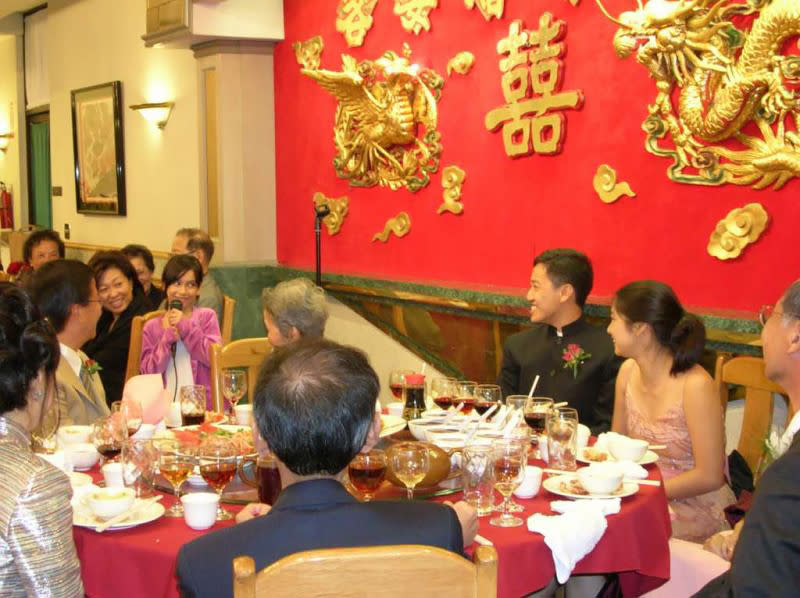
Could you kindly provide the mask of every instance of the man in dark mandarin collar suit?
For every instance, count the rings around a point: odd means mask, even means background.
[[[374,501],[360,504],[337,480],[356,453],[369,451],[379,439],[380,417],[375,411],[375,402],[379,392],[378,378],[363,352],[322,339],[301,341],[276,350],[267,358],[260,372],[254,395],[254,415],[258,435],[256,443],[264,441],[277,458],[283,489],[274,506],[265,514],[200,538],[182,547],[178,556],[177,571],[182,595],[186,597],[213,597],[230,596],[232,592],[232,558],[242,555],[252,555],[259,570],[284,557],[300,551],[324,548],[410,544],[435,546],[461,554],[465,544],[471,544],[477,530],[476,512],[463,502],[452,507],[433,503]]]
[[[570,249],[547,250],[535,258],[527,300],[531,303],[530,317],[534,327],[509,337],[505,343],[503,362],[498,381],[504,395],[528,394],[536,375],[540,377],[535,394],[566,402],[578,411],[580,422],[589,426],[594,434],[609,430],[614,400],[614,385],[620,360],[615,354],[612,341],[606,331],[591,325],[585,320],[583,309],[593,284],[593,273],[590,261],[584,254]],[[573,369],[565,359],[572,344],[584,353]]]
[[[715,597],[794,597],[800,594],[800,433],[800,313],[800,281],[796,281],[789,288],[771,313],[762,313],[763,330],[761,335],[766,376],[787,391],[795,415],[785,431],[794,436],[787,451],[766,469],[758,483],[751,508],[747,512],[734,549],[730,570],[705,586],[696,596],[706,598]]]

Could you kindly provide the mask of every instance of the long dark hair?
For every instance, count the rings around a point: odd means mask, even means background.
[[[704,324],[698,317],[685,311],[672,288],[663,283],[655,281],[637,281],[624,286],[615,294],[614,307],[618,313],[631,323],[642,322],[651,325],[658,342],[673,354],[673,363],[670,373],[674,375],[686,371],[699,362],[704,349],[706,336]]]

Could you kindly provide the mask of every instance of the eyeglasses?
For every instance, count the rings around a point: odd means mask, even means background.
[[[760,310],[758,316],[759,322],[762,327],[766,325],[767,321],[774,315],[782,316],[785,312],[776,311],[774,305],[763,305]]]

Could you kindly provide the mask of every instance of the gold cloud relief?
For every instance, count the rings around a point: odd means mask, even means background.
[[[463,212],[463,206],[460,201],[461,195],[461,189],[467,173],[456,165],[451,165],[443,169],[442,176],[442,185],[444,189],[443,196],[443,202],[437,210],[437,214],[441,214],[445,212],[450,212],[454,214],[459,214]]]
[[[750,203],[741,208],[737,208],[729,212],[725,218],[718,223],[709,240],[707,250],[710,255],[721,260],[733,259],[741,255],[742,251],[749,245],[756,242],[767,226],[769,217],[763,206],[758,203]]]
[[[320,192],[316,192],[313,197],[313,201],[316,207],[326,203],[330,210],[329,214],[322,219],[327,229],[329,235],[336,235],[340,230],[345,217],[348,213],[349,205],[349,200],[347,196],[336,198],[329,198]]]
[[[617,174],[615,170],[607,164],[604,164],[599,166],[597,171],[593,179],[593,186],[595,191],[603,202],[609,204],[615,202],[622,196],[635,197],[635,194],[627,182],[621,182],[617,183]]]
[[[388,239],[391,233],[393,233],[398,237],[403,237],[410,231],[411,221],[410,217],[407,212],[402,212],[386,221],[383,231],[374,235],[372,241],[378,240],[385,243]]]

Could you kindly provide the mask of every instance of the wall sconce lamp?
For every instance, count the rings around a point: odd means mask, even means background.
[[[148,121],[157,125],[160,129],[164,128],[169,118],[174,102],[161,102],[159,103],[145,103],[130,106],[130,109],[138,112]]]
[[[14,135],[12,132],[0,134],[0,151],[5,152],[8,147],[10,139],[14,137]]]

